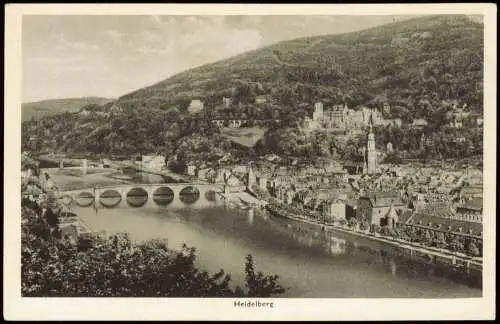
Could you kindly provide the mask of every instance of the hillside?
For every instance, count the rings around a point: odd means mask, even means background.
[[[52,99],[34,102],[22,103],[22,121],[28,120],[32,118],[38,119],[42,116],[47,115],[52,115],[61,112],[76,112],[86,105],[95,104],[99,105],[104,104],[111,101],[112,99],[97,97],[85,97],[81,98],[74,98],[56,99]]]
[[[476,120],[469,120],[462,129],[449,129],[446,115],[450,108],[449,102],[454,99],[459,106],[482,115],[483,105],[483,25],[462,16],[434,16],[408,20],[347,34],[302,38],[280,43],[186,71],[161,82],[122,96],[116,101],[124,111],[117,115],[99,115],[59,114],[23,124],[23,147],[27,149],[42,149],[73,152],[89,152],[107,154],[129,154],[161,152],[167,156],[176,155],[195,160],[206,150],[215,152],[208,159],[215,159],[228,150],[238,150],[227,141],[254,146],[250,154],[278,154],[313,157],[330,156],[346,159],[359,159],[359,149],[365,140],[365,135],[347,140],[318,134],[307,137],[297,127],[306,115],[311,113],[313,103],[318,100],[324,101],[326,107],[335,103],[346,103],[351,108],[357,109],[362,105],[380,107],[383,102],[388,102],[392,107],[387,118],[400,118],[405,122],[402,126],[376,129],[377,147],[382,148],[390,141],[396,149],[407,157],[453,158],[482,154],[482,130],[475,126]],[[227,134],[212,125],[210,119],[253,119],[252,127],[269,130],[264,134],[244,138],[238,134]],[[188,107],[191,99],[202,99],[205,109],[199,114],[190,114]],[[417,118],[424,118],[430,123],[423,130],[408,129],[408,123]],[[261,94],[268,99],[264,102],[256,103],[255,98]],[[420,145],[421,133],[426,133],[426,145]],[[232,99],[230,104],[223,105],[222,96]]]

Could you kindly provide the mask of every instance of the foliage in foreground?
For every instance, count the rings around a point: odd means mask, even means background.
[[[222,270],[212,275],[195,267],[195,249],[184,246],[180,252],[168,248],[165,240],[153,240],[138,244],[132,242],[128,234],[119,234],[105,238],[94,234],[88,239],[80,239],[76,245],[67,238],[62,238],[52,210],[42,211],[36,203],[24,200],[22,212],[22,296],[28,297],[156,297],[269,297],[285,292],[284,288],[278,284],[278,275],[270,276],[254,270],[253,259],[249,254],[246,260],[246,290],[239,287],[233,289],[229,286],[231,277]]]

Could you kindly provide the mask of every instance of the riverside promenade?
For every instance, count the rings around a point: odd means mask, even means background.
[[[280,211],[268,204],[267,208],[273,215],[286,218],[295,221],[320,226],[323,231],[337,231],[356,236],[365,238],[369,240],[389,245],[401,250],[411,257],[420,257],[432,261],[443,263],[452,267],[464,269],[466,272],[475,271],[482,273],[482,260],[478,258],[474,258],[461,254],[421,245],[418,243],[409,242],[404,240],[383,236],[377,233],[372,234],[368,230],[364,231],[353,229],[345,225],[338,225],[330,223],[326,223],[316,220],[310,219],[306,217]]]

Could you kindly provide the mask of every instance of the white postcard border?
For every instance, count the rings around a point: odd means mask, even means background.
[[[496,150],[496,6],[492,4],[444,4],[322,5],[205,5],[195,4],[187,5],[167,4],[163,5],[121,4],[105,5],[85,4],[10,4],[5,6],[5,45],[4,160],[4,318],[8,320],[225,320],[233,319],[250,320],[442,320],[493,319],[495,314],[495,279]],[[274,301],[274,308],[242,308],[233,306],[235,299],[227,298],[22,298],[20,294],[20,193],[21,64],[21,23],[23,14],[49,15],[116,14],[149,14],[266,15],[323,15],[444,14],[484,14],[485,49],[484,98],[484,246],[483,297],[459,299],[328,299],[306,298],[241,299],[246,300]]]

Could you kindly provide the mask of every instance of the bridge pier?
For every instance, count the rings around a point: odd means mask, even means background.
[[[95,190],[94,188],[93,192],[95,204],[96,206],[100,206],[100,194],[101,194],[100,190]]]

